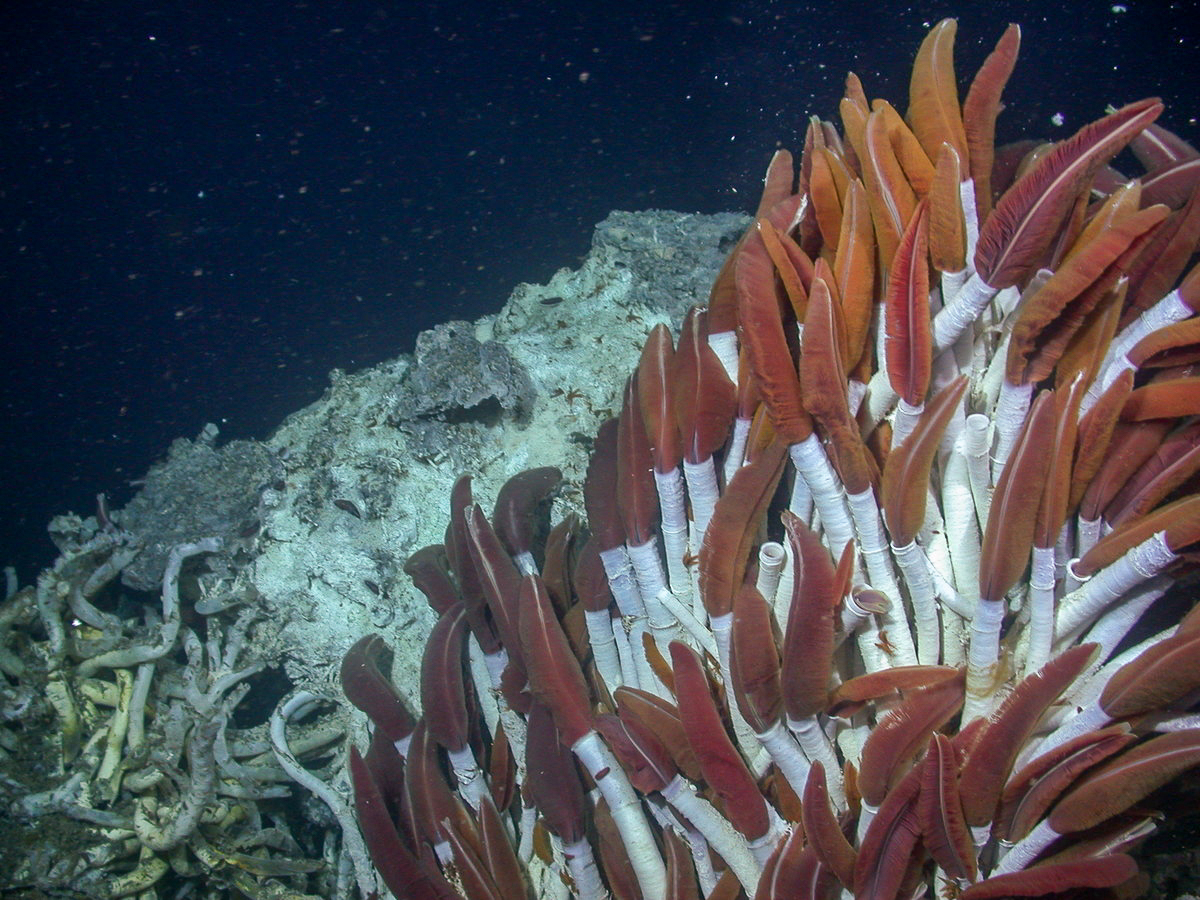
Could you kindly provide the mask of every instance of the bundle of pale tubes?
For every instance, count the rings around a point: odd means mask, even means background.
[[[1129,851],[1155,829],[1154,793],[1200,762],[1200,615],[1170,601],[1195,569],[1189,547],[1200,538],[1200,374],[1200,267],[1186,271],[1200,239],[1200,153],[1155,122],[1163,106],[1152,98],[1121,107],[1057,144],[993,145],[1002,90],[1016,62],[1020,31],[1010,25],[960,100],[953,64],[954,21],[935,25],[918,50],[905,115],[848,76],[840,126],[812,118],[798,163],[785,151],[772,158],[756,216],[715,281],[707,308],[690,311],[677,338],[657,326],[624,390],[621,415],[601,426],[584,487],[586,518],[543,521],[560,474],[539,468],[512,478],[487,517],[464,476],[453,491],[445,543],[416,553],[406,567],[439,615],[421,666],[422,719],[414,722],[386,673],[386,638],[367,636],[345,656],[345,693],[374,723],[370,750],[351,759],[359,823],[379,881],[400,898],[834,898],[1136,896],[1146,883]],[[1146,174],[1129,178],[1112,164],[1127,149]]]

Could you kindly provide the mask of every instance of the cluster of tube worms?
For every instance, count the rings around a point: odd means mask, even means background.
[[[690,312],[677,338],[656,327],[624,392],[621,414],[600,428],[584,488],[586,516],[538,527],[559,473],[542,468],[514,477],[487,516],[464,476],[454,490],[445,544],[415,554],[408,569],[439,615],[422,666],[420,721],[386,677],[386,641],[369,635],[347,653],[342,684],[375,725],[370,751],[351,759],[359,822],[382,883],[399,897],[821,898],[1096,896],[1134,896],[1142,882],[1129,850],[1155,827],[1145,799],[1200,760],[1200,723],[1192,709],[1200,683],[1200,613],[1147,627],[1147,611],[1195,570],[1191,547],[1200,537],[1200,375],[1200,268],[1184,274],[1200,240],[1200,153],[1155,123],[1163,106],[1152,98],[1120,108],[1057,144],[993,144],[1002,90],[1017,60],[1020,30],[1010,25],[960,100],[953,63],[954,21],[942,21],[920,45],[904,116],[849,76],[837,126],[812,118],[799,161],[782,151],[772,159],[755,219],[717,278],[707,308]],[[1128,178],[1111,164],[1128,147],[1146,171]]]

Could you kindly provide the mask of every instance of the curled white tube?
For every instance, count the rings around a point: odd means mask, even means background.
[[[777,541],[766,541],[760,546],[758,555],[759,567],[756,583],[756,588],[767,601],[769,605],[773,605],[787,557],[783,545]]]

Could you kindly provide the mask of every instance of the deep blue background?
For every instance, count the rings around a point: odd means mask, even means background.
[[[885,96],[903,109],[911,58],[928,25],[956,11],[953,4],[664,3],[587,0],[512,3],[450,2],[23,2],[11,0],[0,9],[0,296],[3,307],[0,383],[0,563],[17,562],[24,582],[54,556],[43,528],[55,511],[90,512],[98,490],[123,503],[136,479],[172,440],[215,420],[226,438],[265,437],[284,416],[320,396],[330,367],[360,368],[411,349],[418,331],[451,317],[471,318],[499,307],[515,282],[543,280],[586,254],[592,226],[611,209],[751,210],[764,164],[778,144],[798,149],[808,113],[835,119],[844,74],[854,68],[871,96]],[[1024,26],[1022,57],[1007,96],[999,137],[1063,136],[1112,105],[1157,93],[1168,101],[1164,123],[1195,141],[1200,138],[1197,67],[1200,12],[1195,3],[1002,3],[976,4],[959,14],[959,73],[964,83],[1010,20]]]

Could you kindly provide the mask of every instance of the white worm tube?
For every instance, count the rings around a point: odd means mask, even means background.
[[[993,419],[1001,390],[1005,380],[1007,355],[1011,334],[1005,333],[998,346],[990,353],[984,351],[983,356],[975,359],[984,365],[981,376],[974,381],[970,387],[973,406],[990,411]],[[978,346],[987,346],[982,340]]]
[[[964,600],[955,588],[953,567],[946,532],[946,526],[932,486],[928,493],[925,519],[918,540],[926,556],[935,596],[943,606],[965,619],[970,619],[974,612],[974,604]]]
[[[964,219],[966,252],[964,257],[968,261],[967,268],[973,271],[972,261],[974,256],[979,234],[978,210],[976,204],[976,187],[973,178],[967,177],[959,183],[960,200]]]
[[[871,600],[860,602],[860,593],[857,591],[845,599],[841,617],[842,629],[835,634],[835,649],[848,636],[854,636],[867,673],[873,673],[889,667],[890,663],[884,655],[876,616],[889,612],[893,605],[892,601],[880,592],[869,589],[861,593]]]
[[[795,739],[782,722],[777,720],[764,732],[756,732],[756,736],[798,797],[802,796],[811,766],[808,758]]]
[[[718,852],[748,892],[752,894],[761,875],[761,866],[751,852],[744,836],[737,832],[730,823],[707,802],[697,795],[693,786],[677,774],[661,791],[663,797],[683,815],[704,837],[712,848]],[[652,836],[649,845],[654,846]]]
[[[512,557],[514,563],[522,575],[535,574],[540,574],[537,567],[536,562],[531,552],[527,551],[521,551]]]
[[[715,353],[731,382],[736,385],[738,381],[738,350],[736,333],[732,331],[711,333],[707,337],[708,345]]]
[[[629,650],[640,687],[664,699],[669,697],[670,693],[658,676],[646,655],[644,638],[650,631],[646,617],[629,621],[628,644]],[[651,634],[651,639],[657,641],[655,635]]]
[[[981,547],[981,536],[969,475],[969,467],[964,429],[946,461],[942,482],[942,504],[945,520],[945,532],[949,549],[953,584],[963,601],[971,609],[963,611],[969,619],[973,614],[973,608],[978,599],[978,582]]]
[[[508,664],[508,653],[501,647],[496,653],[484,654],[474,635],[468,632],[468,657],[471,676],[484,718],[491,734],[495,733],[498,724],[503,729],[513,751],[513,757],[517,763],[519,780],[523,780],[525,773],[525,753],[527,729],[525,719],[509,707],[503,699],[500,689],[502,675]],[[402,758],[407,758],[411,735],[396,743],[396,749]]]
[[[1040,669],[1049,661],[1054,636],[1055,576],[1054,548],[1034,546],[1032,550],[1032,560],[1030,578],[1029,610],[1030,614],[1027,653],[1022,672],[1027,675]]]
[[[664,900],[666,892],[666,868],[657,848],[656,841],[643,812],[641,802],[616,758],[595,730],[586,733],[570,748],[590,774],[605,800],[625,846],[633,870],[646,900]]]
[[[1130,550],[1112,564],[1091,577],[1078,589],[1065,597],[1059,605],[1055,631],[1059,645],[1074,639],[1076,633],[1088,625],[1115,600],[1142,582],[1153,578],[1177,558],[1166,542],[1166,532],[1162,530]],[[1073,562],[1068,568],[1074,570]]]
[[[1039,269],[1034,274],[1023,291],[1014,286],[998,291],[993,304],[998,314],[999,321],[1003,321],[1014,311],[1025,296],[1030,296],[1040,288],[1055,273],[1046,269]]]
[[[1139,729],[1152,724],[1152,730],[1157,733],[1167,733],[1194,729],[1200,727],[1200,713],[1174,714],[1165,714],[1161,714],[1148,716],[1139,721]]]
[[[952,297],[958,294],[970,276],[972,270],[966,267],[955,272],[944,272],[940,273],[940,278],[941,292],[942,296],[948,296]]]
[[[1173,582],[1168,576],[1159,575],[1130,591],[1121,600],[1100,616],[1084,638],[1084,642],[1100,644],[1100,659],[1106,658],[1138,622],[1149,607],[1166,592]]]
[[[700,547],[709,522],[719,493],[714,462],[711,456],[697,463],[691,463],[684,459],[683,467],[691,503],[694,534],[695,538],[693,546]]]
[[[701,649],[715,657],[717,653],[717,646],[712,634],[703,622],[697,618],[690,607],[685,605],[669,591],[664,591],[659,594],[658,598],[667,612],[673,615],[691,638],[694,647]]]
[[[785,561],[775,593],[772,608],[776,621],[780,629],[780,633],[784,633],[786,629],[795,582],[795,562],[789,542],[783,545]]]
[[[862,492],[846,496],[855,525],[859,543],[872,587],[884,593],[891,602],[889,609],[881,615],[881,626],[887,630],[894,650],[890,665],[910,665],[916,663],[917,653],[904,607],[902,593],[893,568],[883,528],[877,501],[871,487]]]
[[[895,414],[892,421],[893,431],[892,446],[896,447],[902,443],[908,438],[925,408],[925,404],[911,405],[901,397],[896,405]]]
[[[994,417],[996,437],[993,459],[993,479],[999,481],[999,475],[1007,461],[1027,416],[1031,404],[1033,384],[1012,385],[1006,378],[1002,383]]]
[[[1068,711],[1072,709],[1081,710],[1096,704],[1111,677],[1120,669],[1157,644],[1175,635],[1179,628],[1175,625],[1147,638],[1138,644],[1128,648],[1102,665],[1094,665],[1067,687],[1061,699]],[[1059,726],[1070,720],[1071,716],[1065,716]]]
[[[917,661],[923,665],[935,665],[940,657],[940,633],[937,607],[934,596],[933,584],[927,559],[914,540],[901,547],[892,544],[892,551],[903,574],[912,604],[917,633]]]
[[[647,621],[657,643],[664,648],[680,634],[678,620],[668,612],[662,601],[663,595],[669,593],[656,538],[652,536],[649,540],[637,545],[627,544],[626,549],[636,577],[640,594],[645,607]]]
[[[642,682],[639,668],[630,644],[629,636],[625,629],[625,619],[617,618],[611,620],[611,628],[621,667],[621,676],[620,683],[630,687],[641,688]],[[652,689],[655,682],[651,682],[647,690]]]
[[[794,477],[788,507],[790,511],[803,521],[811,524],[813,520],[813,496],[806,479],[797,472]]]
[[[874,806],[863,800],[860,804],[860,812],[857,826],[855,843],[857,846],[861,845],[871,823],[878,812],[879,806]]]
[[[1089,705],[1063,723],[1049,735],[1035,745],[1028,745],[1018,757],[1017,766],[1023,766],[1028,760],[1041,755],[1079,736],[1105,727],[1112,719],[1093,699]],[[1094,690],[1097,697],[1115,670],[1111,666],[1106,666],[1095,676],[1099,681],[1099,690]]]
[[[952,345],[959,336],[974,323],[993,296],[997,293],[996,289],[986,284],[976,271],[955,295],[946,299],[946,306],[933,318],[934,353],[939,353]]]
[[[845,809],[847,803],[844,791],[841,765],[833,746],[816,716],[795,719],[789,716],[787,723],[804,753],[811,762],[821,762],[826,774],[829,796],[835,807],[840,810]]]
[[[620,659],[615,638],[613,634],[613,621],[608,609],[602,610],[585,610],[585,623],[587,627],[590,645],[597,670],[611,695],[623,682]]]
[[[613,628],[626,684],[635,685],[661,696],[666,696],[665,688],[654,673],[643,650],[642,636],[649,626],[648,619],[649,611],[643,595],[643,580],[654,587],[657,595],[657,585],[666,583],[657,557],[656,540],[652,539],[641,547],[651,546],[653,563],[644,558],[635,562],[632,555],[634,548],[624,545],[601,551],[599,555],[608,577],[610,590],[622,614],[628,636],[618,623]],[[657,624],[665,625],[665,616],[660,603],[654,602]]]
[[[673,822],[672,826],[678,832],[682,832],[688,843],[696,870],[697,880],[703,897],[708,897],[716,887],[719,878],[715,871],[712,856],[708,842],[694,826],[677,816],[666,807],[662,807],[663,817],[669,816]]]
[[[1092,671],[1087,677],[1081,676],[1065,691],[1062,701],[1069,708],[1076,708],[1080,711],[1064,721],[1039,743],[1029,745],[1018,755],[1017,766],[1022,766],[1031,759],[1054,749],[1079,736],[1106,726],[1113,718],[1099,705],[1099,700],[1107,684],[1118,671],[1153,646],[1173,636],[1177,631],[1176,625],[1154,635]]]
[[[1195,314],[1193,310],[1184,300],[1177,287],[1147,309],[1116,336],[1111,343],[1100,375],[1089,387],[1081,406],[1081,414],[1091,408],[1103,393],[1120,375],[1124,369],[1133,368],[1126,355],[1140,340],[1159,329],[1187,319]]]
[[[966,457],[968,481],[980,531],[984,530],[990,509],[991,495],[990,469],[988,455],[989,451],[990,419],[985,415],[977,413],[967,416],[962,433],[963,449]]]
[[[543,862],[534,852],[532,836],[534,821],[526,823],[523,809],[522,822],[519,828],[521,835],[521,845],[518,850],[518,857],[525,867],[535,895],[546,900],[570,900],[571,895],[562,871],[570,866],[564,856],[563,843],[557,835],[547,831],[549,845],[552,859],[549,864]],[[606,888],[600,897],[592,897],[591,900],[608,900]],[[581,900],[584,896],[581,889],[577,889]],[[530,838],[526,839],[526,833],[530,833]],[[536,810],[531,810],[536,816]]]
[[[1049,825],[1048,820],[1042,820],[1021,840],[1014,845],[1004,856],[991,875],[1000,875],[1024,870],[1055,840],[1061,836]]]
[[[1104,535],[1104,523],[1102,518],[1090,519],[1079,517],[1076,524],[1076,557],[1083,557],[1098,541]],[[1083,582],[1074,578],[1068,567],[1068,578],[1074,582],[1074,586],[1069,590],[1073,590]]]
[[[729,448],[724,458],[722,472],[724,482],[726,486],[743,463],[747,441],[752,421],[747,418],[737,417],[734,421],[729,444]]]
[[[608,579],[610,589],[622,615],[633,617],[645,616],[645,610],[628,554],[624,545],[602,550],[599,554]]]
[[[574,894],[581,900],[607,900],[610,895],[601,878],[598,866],[589,841],[585,837],[574,842],[562,844],[562,853],[575,888]]]
[[[962,719],[964,725],[975,718],[989,714],[993,703],[995,688],[995,670],[999,657],[999,637],[1005,611],[1004,599],[992,601],[980,598],[972,624],[966,681],[966,694]]]
[[[853,538],[853,528],[844,498],[843,488],[833,469],[817,436],[814,432],[802,442],[790,445],[789,453],[797,471],[807,482],[823,524],[828,544],[835,558],[839,557],[844,547]]]
[[[716,644],[716,654],[723,683],[732,689],[733,681],[730,666],[733,612],[709,618],[709,626]],[[737,703],[731,701],[727,705],[736,740],[746,759],[752,759],[759,748],[754,732],[744,718]]]
[[[862,434],[868,435],[888,416],[896,404],[899,398],[891,386],[890,382],[881,362],[880,367],[871,377],[868,383],[865,404],[866,410],[864,416],[865,420],[862,427]]]
[[[292,779],[322,800],[334,816],[342,830],[344,849],[352,861],[359,889],[366,895],[375,892],[378,884],[362,832],[353,811],[339,792],[318,778],[298,761],[289,747],[286,734],[287,722],[292,718],[303,714],[322,698],[308,691],[299,691],[274,709],[269,722],[269,733],[272,749],[279,765]]]
[[[849,727],[841,727],[835,735],[835,740],[844,760],[855,767],[860,767],[863,746],[870,732],[870,726],[865,712],[861,711],[851,716]]]
[[[856,379],[852,379],[848,381],[847,390],[847,401],[849,410],[851,416],[857,416],[859,410],[865,398],[868,388],[868,384]]]
[[[756,587],[770,606],[774,606],[776,594],[787,558],[786,552],[783,545],[776,541],[766,541],[760,546],[758,554],[759,566]]]
[[[488,792],[488,787],[475,758],[474,753],[469,744],[458,750],[447,749],[447,754],[458,784],[458,791],[471,807],[478,812],[484,794]]]
[[[687,569],[684,563],[688,545],[688,521],[685,502],[683,476],[678,466],[665,473],[654,470],[654,475],[661,513],[660,531],[662,535],[670,588],[678,597],[689,598],[691,587]]]

